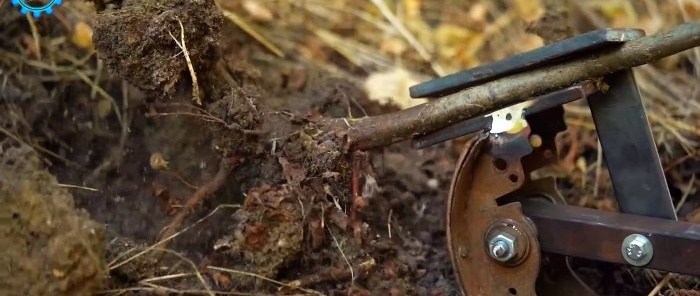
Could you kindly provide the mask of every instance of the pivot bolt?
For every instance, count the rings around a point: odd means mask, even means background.
[[[649,263],[653,256],[653,246],[650,240],[646,237],[642,235],[638,234],[631,234],[624,239],[621,249],[623,257],[628,263],[634,266],[643,266]]]
[[[517,255],[516,251],[515,238],[510,235],[506,233],[498,234],[489,241],[489,249],[488,247],[490,257],[495,260],[501,262],[506,262],[512,259]]]

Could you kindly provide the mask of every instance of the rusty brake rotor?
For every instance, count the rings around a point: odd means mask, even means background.
[[[501,133],[481,132],[470,141],[460,158],[453,179],[450,196],[448,200],[447,223],[448,244],[455,273],[462,285],[463,293],[467,295],[535,295],[536,281],[539,273],[541,257],[536,228],[530,219],[523,215],[520,200],[524,198],[541,198],[556,203],[564,201],[556,190],[553,178],[531,180],[530,175],[533,171],[556,162],[557,152],[554,140],[557,133],[565,129],[562,105],[553,105],[545,109],[532,106],[505,109],[504,119],[510,121],[523,121],[513,123]],[[580,85],[560,91],[552,99],[573,94],[578,98],[584,97],[595,89],[589,81]],[[495,114],[495,120],[502,116]]]

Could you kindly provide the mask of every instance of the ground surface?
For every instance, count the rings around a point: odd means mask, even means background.
[[[41,270],[39,275],[20,270],[13,273],[12,281],[0,281],[0,290],[40,289],[35,294],[89,295],[98,292],[109,295],[215,294],[220,293],[363,295],[456,295],[457,291],[447,254],[444,227],[445,200],[454,164],[465,140],[457,141],[418,151],[403,143],[367,153],[348,154],[336,148],[336,135],[324,133],[314,124],[324,117],[363,117],[389,112],[417,103],[406,98],[405,89],[418,80],[497,59],[541,45],[539,37],[524,32],[545,9],[545,1],[400,1],[388,11],[397,12],[400,26],[370,1],[361,4],[342,1],[220,1],[218,9],[211,0],[127,1],[68,1],[52,16],[34,20],[24,17],[0,0],[0,140],[3,164],[0,197],[15,196],[18,209],[26,203],[42,203],[47,212],[30,214],[30,219],[59,216],[56,228],[48,228],[28,245],[2,241],[9,251],[2,257],[32,258],[25,270]],[[695,191],[698,106],[697,57],[688,52],[637,71],[674,199],[682,219],[700,222],[699,200]],[[569,130],[560,137],[561,164],[551,170],[561,178],[560,187],[570,203],[607,210],[616,209],[586,105],[567,106]],[[606,25],[643,27],[652,33],[698,15],[700,5],[680,0],[681,6],[652,2],[633,6],[623,0],[587,6],[558,4],[546,11],[568,10],[572,30]],[[596,292],[606,295],[646,295],[666,276],[661,273],[579,263],[576,271]],[[695,295],[699,280],[675,275],[660,288],[667,295]],[[18,230],[10,212],[0,212],[0,231],[28,236],[35,224]],[[37,248],[55,245],[58,240],[63,248],[46,256],[36,256]],[[101,230],[78,209],[86,209],[92,220],[105,225],[103,245]],[[541,35],[568,33],[538,28]],[[62,185],[60,190],[47,192],[45,187]],[[422,52],[434,53],[435,59],[425,59]],[[400,34],[403,25],[412,37]],[[179,45],[186,47],[188,60]]]

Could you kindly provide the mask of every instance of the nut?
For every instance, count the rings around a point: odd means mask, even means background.
[[[505,233],[501,233],[492,238],[489,242],[489,249],[488,247],[490,257],[497,261],[502,262],[506,262],[512,259],[517,255],[516,251],[515,238],[509,234]]]

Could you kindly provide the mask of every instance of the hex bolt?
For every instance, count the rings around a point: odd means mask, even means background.
[[[517,255],[516,251],[515,238],[505,233],[497,235],[490,240],[488,246],[488,252],[491,258],[497,261],[502,262],[506,262],[512,259]]]
[[[650,240],[646,237],[642,235],[638,234],[631,234],[625,238],[622,244],[621,249],[622,255],[625,260],[630,264],[634,266],[643,266],[649,263],[653,256],[653,246]]]

